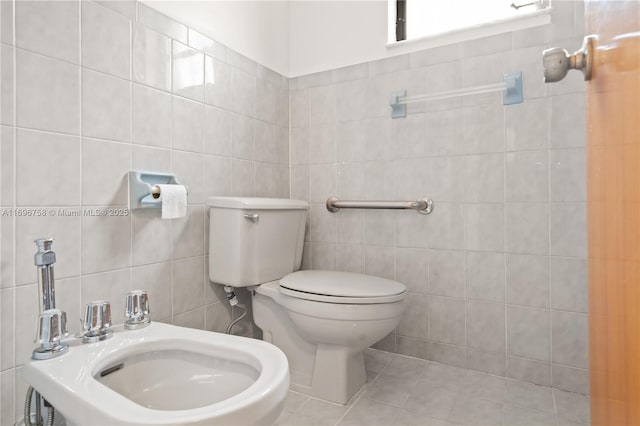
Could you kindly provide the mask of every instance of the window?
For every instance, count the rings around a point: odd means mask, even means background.
[[[396,23],[392,41],[413,40],[452,32],[459,30],[523,17],[549,7],[549,0],[398,0],[394,0],[395,6]]]

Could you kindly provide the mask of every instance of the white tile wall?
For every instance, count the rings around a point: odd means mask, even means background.
[[[410,292],[406,312],[397,330],[375,346],[383,349],[588,394],[588,356],[586,326],[586,263],[584,85],[575,74],[568,80],[549,86],[542,82],[540,52],[551,45],[578,47],[582,34],[580,2],[565,2],[553,12],[551,25],[295,78],[290,80],[292,197],[311,200],[312,204],[304,267],[364,272],[394,278],[406,284]],[[391,120],[387,98],[392,90],[406,89],[409,94],[430,93],[498,82],[503,72],[523,71],[525,103],[503,107],[499,93],[409,105],[407,118]],[[322,204],[332,194],[345,199],[415,199],[430,195],[436,206],[430,217],[410,212],[327,212]]]
[[[115,323],[123,321],[117,308],[131,288],[143,288],[149,290],[153,319],[189,326],[223,331],[231,316],[220,290],[209,283],[207,271],[208,253],[206,197],[213,195],[289,196],[288,79],[228,50],[225,46],[195,34],[187,38],[188,28],[136,2],[94,2],[84,1],[15,2],[2,0],[1,83],[0,205],[4,208],[46,209],[46,217],[8,216],[0,220],[0,424],[12,424],[21,418],[25,386],[19,367],[30,353],[37,310],[36,270],[33,265],[34,237],[47,236],[55,237],[57,305],[67,312],[74,332],[85,303],[99,298],[112,301]],[[63,216],[61,211],[79,212],[83,209],[127,208],[128,201],[126,173],[132,168],[175,173],[190,187],[188,214],[183,220],[162,221],[157,211],[121,216]],[[249,321],[236,330],[250,336],[254,331]],[[16,40],[10,28],[15,22]]]

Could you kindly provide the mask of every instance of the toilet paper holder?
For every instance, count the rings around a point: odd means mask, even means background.
[[[161,192],[159,185],[164,184],[183,185],[189,194],[189,188],[181,183],[175,174],[169,173],[162,173],[138,171],[131,171],[128,173],[129,185],[129,207],[131,210],[146,209],[160,209],[162,205],[160,198]]]

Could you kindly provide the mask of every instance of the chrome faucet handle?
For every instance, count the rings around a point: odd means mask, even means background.
[[[68,335],[66,320],[66,313],[58,309],[49,309],[41,313],[38,319],[37,342],[41,345],[32,352],[32,359],[37,360],[50,359],[62,355],[68,351],[68,344],[61,342],[62,338]]]
[[[111,319],[111,315],[110,302],[106,301],[94,301],[87,304],[83,326],[84,331],[82,335],[83,341],[85,343],[93,343],[104,340],[114,333],[111,329],[112,324]]]
[[[127,319],[124,324],[126,329],[136,329],[144,327],[150,323],[150,313],[148,295],[146,291],[142,290],[133,290],[127,294],[125,310],[125,315]]]

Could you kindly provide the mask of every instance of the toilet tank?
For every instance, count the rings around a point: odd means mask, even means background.
[[[208,203],[210,216],[209,239],[209,277],[212,282],[238,287],[252,286],[279,279],[292,272],[300,269],[302,258],[306,217],[309,206],[306,201],[269,198],[237,197],[208,197]]]

